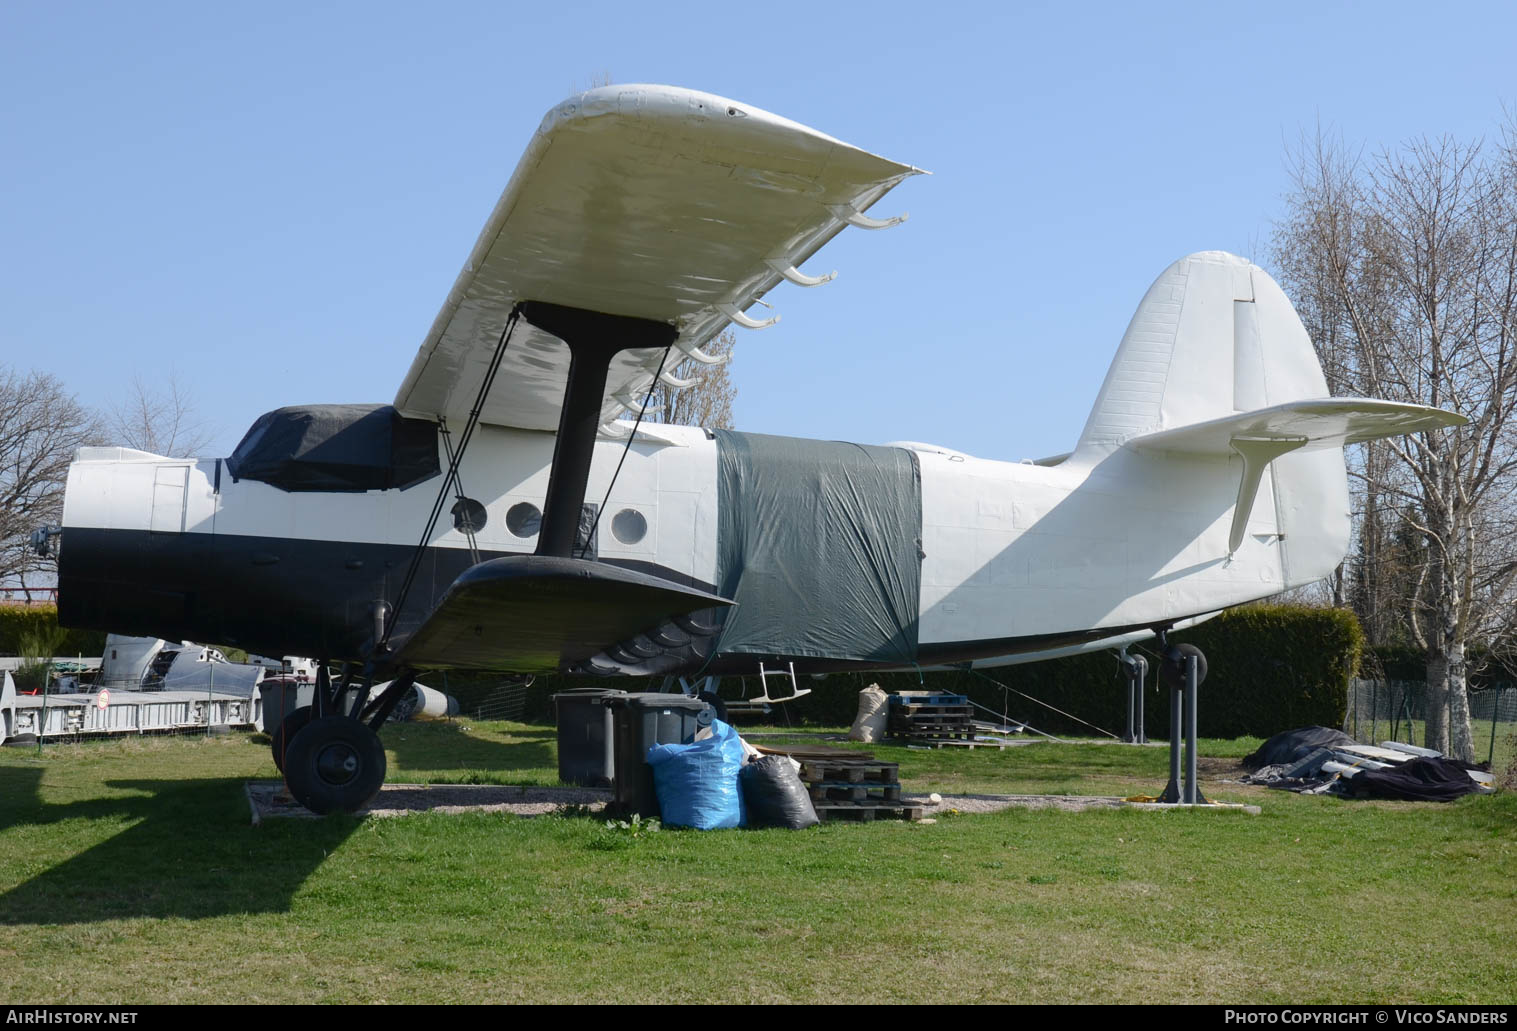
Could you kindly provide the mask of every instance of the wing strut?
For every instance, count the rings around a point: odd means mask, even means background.
[[[601,423],[601,413],[610,362],[619,351],[636,348],[666,348],[672,345],[679,331],[671,324],[633,317],[611,315],[539,301],[521,302],[521,314],[530,324],[561,339],[570,348],[571,360],[535,555],[572,558],[596,439]]]

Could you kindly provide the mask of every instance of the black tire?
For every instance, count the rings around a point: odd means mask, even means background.
[[[295,709],[285,716],[271,736],[271,750],[276,767],[283,773],[288,746],[298,732],[310,722],[312,717],[312,710],[310,706],[304,706]]]
[[[1197,685],[1203,683],[1207,674],[1207,662],[1204,653],[1193,644],[1170,645],[1162,656],[1159,667],[1160,680],[1169,688],[1179,690],[1185,688],[1185,659],[1193,654],[1197,659]]]
[[[724,701],[713,692],[707,691],[698,693],[697,698],[709,704],[715,711],[716,718],[724,722],[729,722],[727,708]]]
[[[339,811],[352,813],[362,809],[378,793],[384,782],[387,764],[385,752],[378,735],[365,724],[346,716],[328,716],[313,720],[293,737],[286,754],[285,781],[292,796],[310,811],[323,815]]]

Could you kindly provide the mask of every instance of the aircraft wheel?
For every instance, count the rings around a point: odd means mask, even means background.
[[[711,705],[715,712],[716,718],[724,722],[728,722],[728,712],[724,701],[713,692],[707,691],[698,693],[697,698]]]
[[[293,737],[286,754],[285,779],[292,796],[312,812],[324,815],[335,811],[356,812],[373,799],[383,785],[387,764],[385,751],[378,735],[363,723],[346,716],[327,716],[312,721]]]
[[[312,710],[310,706],[304,706],[295,709],[285,716],[271,736],[271,749],[276,766],[283,772],[288,746],[296,734],[310,722],[312,717]]]
[[[1192,654],[1197,657],[1197,685],[1203,683],[1207,674],[1207,663],[1204,653],[1193,644],[1170,645],[1162,656],[1159,667],[1160,678],[1167,687],[1177,690],[1185,688],[1185,659]]]

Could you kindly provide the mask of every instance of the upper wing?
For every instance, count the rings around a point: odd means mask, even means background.
[[[917,169],[878,157],[778,116],[712,95],[666,86],[631,85],[600,88],[578,95],[550,111],[534,136],[421,347],[395,399],[405,415],[464,417],[470,409],[514,302],[532,300],[677,324],[680,348],[696,349],[828,241],[860,213]],[[568,348],[523,320],[518,323],[480,420],[529,429],[556,430],[569,366]],[[652,385],[662,350],[636,349],[621,353],[611,365],[603,413],[609,422]]]

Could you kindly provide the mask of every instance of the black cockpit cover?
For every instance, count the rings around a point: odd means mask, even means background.
[[[719,457],[718,593],[738,603],[727,615],[718,649],[722,653],[809,657],[909,664],[917,657],[922,515],[920,474],[915,455],[903,449],[801,439],[716,430]]]
[[[283,407],[258,417],[226,463],[234,478],[257,480],[290,492],[315,491],[357,492],[407,488],[439,474],[436,424],[428,420],[403,418],[392,405],[314,405]]]

